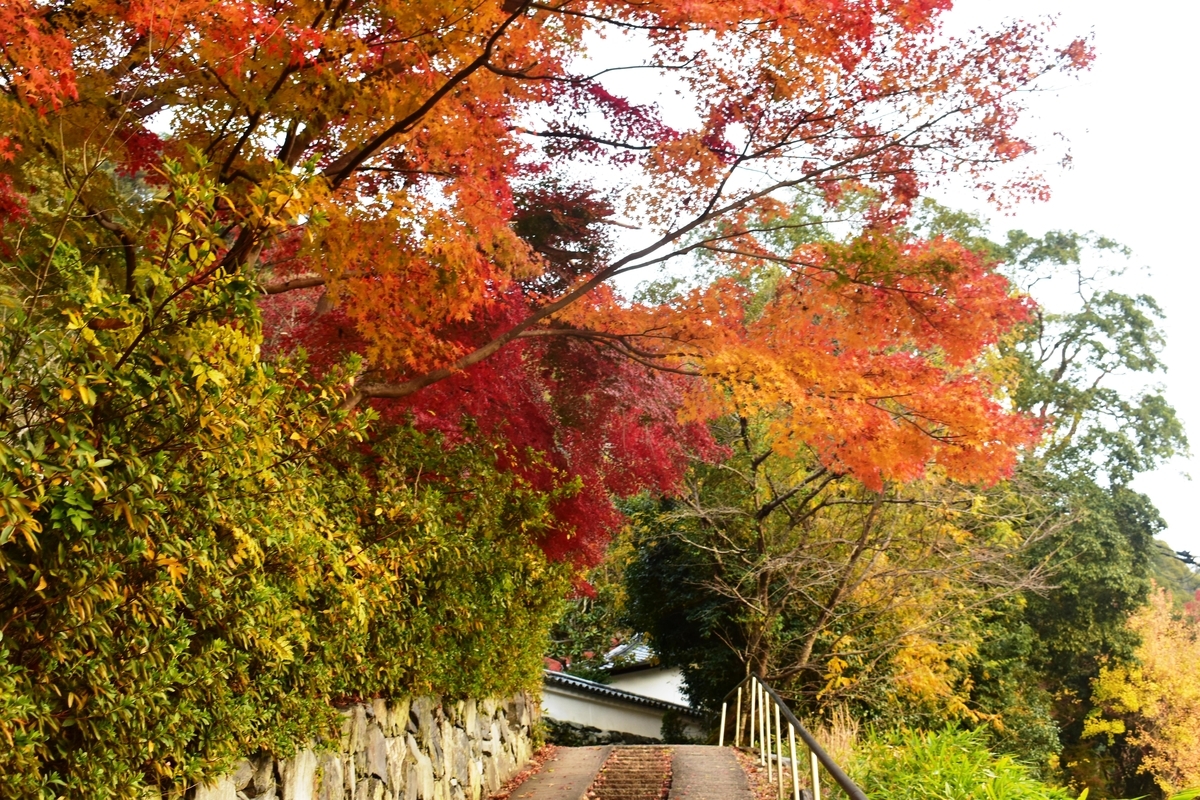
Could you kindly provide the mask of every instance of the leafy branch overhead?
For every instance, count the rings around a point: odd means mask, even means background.
[[[948,461],[1005,459],[1017,438],[985,400],[988,388],[957,369],[1023,313],[969,255],[944,243],[901,241],[870,232],[849,250],[813,246],[782,254],[765,251],[759,233],[786,215],[779,192],[806,186],[835,201],[843,192],[871,189],[876,200],[861,212],[872,229],[902,218],[925,185],[954,170],[1001,197],[1045,191],[1032,174],[1007,187],[993,186],[990,169],[1031,149],[1012,133],[1022,94],[1049,73],[1086,67],[1091,55],[1082,41],[1055,50],[1039,26],[1021,25],[960,40],[938,40],[938,4],[864,1],[837,6],[800,2],[777,8],[748,3],[455,6],[441,2],[256,3],[179,0],[168,9],[140,2],[57,9],[26,2],[6,5],[4,27],[25,37],[6,46],[7,189],[15,204],[58,181],[73,199],[50,215],[88,262],[135,298],[151,292],[140,272],[152,258],[167,209],[149,189],[165,156],[203,174],[221,188],[213,269],[245,277],[282,305],[291,321],[290,343],[365,356],[349,400],[409,397],[535,335],[573,336],[636,361],[684,374],[702,373],[745,394],[748,371],[760,373],[795,406],[853,403],[882,410],[861,444],[838,444],[855,414],[796,433],[834,442],[828,455],[852,470],[876,470],[882,451],[907,450],[924,433],[958,448]],[[804,305],[846,308],[785,343],[778,320],[751,327],[725,312],[725,284],[695,291],[664,310],[623,304],[605,283],[618,274],[688,258],[699,246],[736,266],[779,258],[796,276],[780,284],[777,318],[792,318]],[[661,110],[615,94],[601,75],[579,71],[583,43],[597,32],[641,31],[650,61],[626,66],[670,72],[700,116],[691,127],[673,123]],[[818,351],[856,326],[880,334],[894,323],[899,339],[861,342],[845,367],[821,362]],[[606,244],[596,230],[619,223],[642,227],[650,244],[628,251]],[[584,163],[607,164],[619,178],[612,186],[588,187],[566,178]],[[929,404],[935,388],[957,395],[975,411],[958,420]],[[892,472],[908,477],[936,448],[915,452]],[[932,346],[950,354],[949,370],[916,354]],[[872,382],[838,380],[847,371],[878,375]],[[913,353],[907,360],[882,355],[898,347]],[[919,387],[900,379],[911,368]]]

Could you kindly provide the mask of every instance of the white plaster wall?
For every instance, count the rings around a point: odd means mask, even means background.
[[[581,697],[552,685],[545,685],[543,689],[542,708],[545,715],[556,720],[591,726],[601,730],[618,731],[657,739],[661,734],[662,711],[651,708],[633,706],[615,701],[610,702],[598,697]]]
[[[635,694],[685,706],[691,706],[682,689],[683,681],[681,669],[677,667],[667,668],[656,667],[611,676],[609,686]]]

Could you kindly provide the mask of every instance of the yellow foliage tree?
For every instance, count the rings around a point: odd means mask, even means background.
[[[1151,774],[1167,795],[1192,787],[1200,787],[1200,610],[1193,603],[1182,613],[1174,604],[1166,589],[1155,587],[1147,605],[1131,617],[1128,627],[1143,640],[1136,653],[1137,663],[1103,668],[1094,685],[1094,699],[1098,707],[1085,723],[1084,737],[1126,735],[1128,743],[1144,751],[1139,771]]]

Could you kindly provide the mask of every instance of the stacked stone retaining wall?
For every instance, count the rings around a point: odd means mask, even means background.
[[[198,787],[188,793],[189,800],[482,800],[502,787],[531,757],[533,728],[540,710],[530,696],[522,694],[505,701],[445,701],[429,697],[393,702],[378,700],[346,709],[340,745],[305,749],[285,761],[262,756],[241,761],[234,772],[207,786]]]

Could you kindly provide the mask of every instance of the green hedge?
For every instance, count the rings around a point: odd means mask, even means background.
[[[502,695],[537,683],[546,633],[571,580],[565,566],[549,564],[537,546],[555,499],[498,470],[494,449],[486,442],[453,446],[405,428],[371,432],[369,413],[349,419],[339,411],[338,374],[317,382],[297,364],[268,364],[260,358],[255,288],[230,275],[186,283],[207,258],[206,230],[174,230],[202,247],[163,245],[163,263],[139,267],[138,280],[157,288],[138,301],[108,285],[64,244],[6,265],[8,276],[46,270],[43,294],[33,300],[16,282],[0,285],[0,693],[0,795],[7,797],[130,797],[143,785],[180,786],[221,771],[238,756],[262,749],[285,755],[297,743],[332,732],[333,702],[409,694]],[[214,202],[200,186],[177,185],[175,204],[203,220]]]

